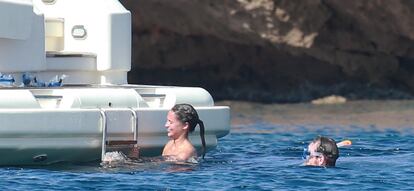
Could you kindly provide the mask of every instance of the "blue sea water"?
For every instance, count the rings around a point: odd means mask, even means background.
[[[304,125],[296,128],[294,132],[283,131],[284,125],[269,124],[258,121],[252,124],[233,125],[231,133],[227,136],[219,140],[217,148],[207,153],[206,158],[198,164],[179,165],[162,162],[146,162],[109,168],[105,168],[96,163],[86,164],[61,164],[45,167],[0,167],[0,190],[7,190],[321,190],[412,190],[414,186],[414,135],[411,128],[394,130],[392,127],[383,129],[354,125],[353,127]],[[323,135],[331,137],[338,141],[346,139],[352,140],[353,146],[340,149],[340,157],[335,168],[319,168],[302,166],[303,161],[301,157],[303,149],[316,135]]]

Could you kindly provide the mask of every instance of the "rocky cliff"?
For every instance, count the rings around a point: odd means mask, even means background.
[[[288,102],[305,101],[332,94],[341,95],[351,99],[412,98],[414,91],[414,36],[414,1],[406,0],[214,0],[123,0],[124,6],[131,11],[133,23],[133,65],[128,77],[130,83],[196,86],[204,87],[217,99],[236,99],[267,102]]]

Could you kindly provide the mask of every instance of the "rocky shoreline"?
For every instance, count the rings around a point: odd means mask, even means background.
[[[125,0],[120,2],[132,12],[133,32],[132,70],[128,76],[129,83],[187,86],[199,86],[205,88],[218,100],[244,100],[271,103],[276,102],[304,102],[330,95],[340,95],[352,100],[357,99],[412,99],[414,94],[414,11],[414,3],[410,1],[401,1],[377,0],[373,1],[311,0],[296,1],[288,0],[236,0],[232,1],[214,0],[177,0],[173,1],[151,0]]]

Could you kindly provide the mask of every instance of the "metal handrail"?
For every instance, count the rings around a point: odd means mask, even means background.
[[[128,108],[131,112],[133,117],[132,128],[134,129],[132,129],[134,132],[134,139],[136,142],[137,145],[138,143],[138,123],[137,119],[138,121],[136,110],[135,110],[132,108]]]
[[[100,108],[101,123],[102,133],[102,145],[101,156],[101,160],[102,162],[104,158],[106,153],[106,146],[107,130],[107,119],[106,114],[104,109]]]

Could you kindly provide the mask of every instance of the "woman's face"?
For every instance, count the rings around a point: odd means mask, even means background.
[[[166,135],[172,139],[177,139],[181,136],[185,135],[187,132],[188,127],[188,123],[182,123],[182,122],[178,120],[176,115],[173,111],[169,111],[167,115],[167,120],[165,126],[167,129],[168,134]]]

